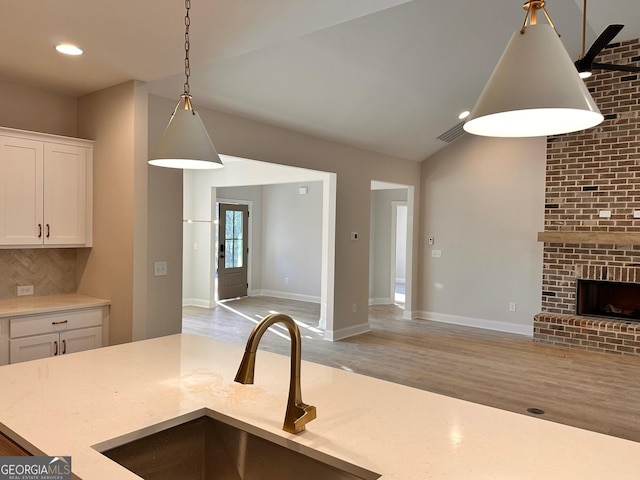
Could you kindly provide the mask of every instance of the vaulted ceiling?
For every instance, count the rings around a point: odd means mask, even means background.
[[[509,39],[525,18],[522,1],[510,0],[412,0],[191,0],[191,89],[195,106],[212,108],[344,143],[420,162],[447,144],[436,138],[459,122],[456,115],[463,110],[471,109]],[[70,95],[78,96],[132,79],[148,82],[150,93],[177,99],[183,89],[184,3],[180,0],[62,0],[50,1],[26,0],[1,3],[0,15],[0,79]],[[610,23],[627,23],[616,41],[640,37],[640,2],[625,0],[588,0],[587,45]],[[572,59],[580,52],[582,0],[547,0],[547,8]],[[86,51],[82,57],[62,57],[52,47],[59,42],[74,42]]]

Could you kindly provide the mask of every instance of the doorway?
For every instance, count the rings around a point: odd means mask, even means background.
[[[403,310],[402,317],[408,319],[412,318],[412,280],[413,236],[414,186],[378,181],[371,181],[370,223],[371,229],[370,241],[369,305],[394,305]]]
[[[392,201],[392,237],[390,257],[391,261],[390,271],[391,275],[390,282],[391,288],[390,297],[393,301],[393,303],[404,307],[406,299],[406,269],[407,257],[406,253],[407,227],[407,203],[399,201]]]
[[[248,288],[248,254],[249,250],[248,239],[248,205],[218,203],[218,237],[217,255],[218,259],[217,266],[217,299],[222,300],[246,296]]]
[[[319,327],[327,340],[333,340],[336,174],[268,163],[222,155],[225,169],[211,171],[207,170],[187,171],[183,172],[184,186],[183,287],[183,305],[210,308],[216,308],[217,277],[216,272],[221,248],[216,242],[219,226],[215,217],[218,202],[232,204],[243,204],[242,197],[249,203],[249,226],[245,243],[250,249],[246,263],[247,267],[248,296],[275,296],[283,294],[295,295],[298,300],[309,301],[289,286],[294,284],[297,289],[312,279],[318,283],[313,300],[320,303],[320,316]],[[319,199],[318,216],[315,221],[317,229],[313,235],[317,250],[312,256],[316,275],[308,275],[307,255],[297,262],[303,266],[294,272],[282,271],[282,261],[273,267],[269,262],[274,259],[270,249],[275,241],[289,252],[287,260],[294,261],[296,251],[288,247],[289,238],[276,224],[279,219],[289,221],[297,216],[286,215],[271,208],[262,208],[266,201],[272,202],[291,193],[294,198],[285,203],[288,208],[299,209],[309,201]],[[280,232],[277,239],[265,233],[267,226]],[[310,231],[305,221],[296,226],[304,225],[303,233]],[[230,189],[234,190],[233,195],[228,195]],[[282,285],[273,282],[281,281]]]

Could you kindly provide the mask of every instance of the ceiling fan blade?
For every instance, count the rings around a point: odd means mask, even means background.
[[[582,65],[591,65],[597,56],[616,36],[622,29],[625,25],[617,24],[608,25],[595,41],[582,59],[577,61]]]
[[[602,63],[592,63],[591,68],[600,70],[619,71],[636,73],[640,73],[640,67],[629,65],[606,64]]]

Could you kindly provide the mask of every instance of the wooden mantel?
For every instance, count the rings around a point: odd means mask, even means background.
[[[640,232],[617,232],[595,231],[586,232],[564,231],[545,231],[537,233],[537,239],[539,242],[552,243],[589,244],[637,245],[640,245]]]

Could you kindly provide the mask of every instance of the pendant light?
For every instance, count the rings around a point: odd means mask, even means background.
[[[189,54],[190,46],[189,34],[190,22],[189,12],[190,8],[190,0],[185,0],[185,77],[184,90],[168,124],[149,161],[152,165],[172,168],[193,169],[210,169],[223,167],[223,164],[198,114],[192,107],[189,82],[190,72]]]
[[[587,129],[599,124],[604,118],[592,98],[563,45],[555,28],[545,8],[545,1],[536,0],[525,3],[522,7],[527,11],[522,28],[514,33],[464,126],[465,131],[477,135],[497,137],[530,137],[554,135]],[[542,9],[549,24],[537,24],[537,11]]]

